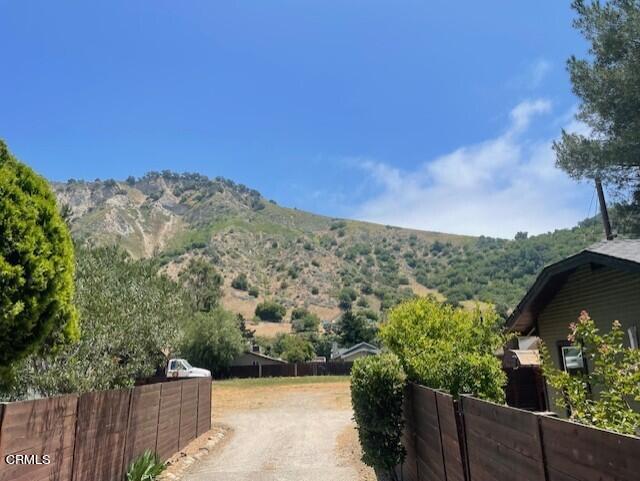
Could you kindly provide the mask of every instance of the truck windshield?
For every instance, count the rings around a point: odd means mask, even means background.
[[[182,360],[182,362],[185,368],[187,369],[191,369],[192,367],[188,361],[186,360]]]

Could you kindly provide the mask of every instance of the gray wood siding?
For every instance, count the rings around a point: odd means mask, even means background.
[[[599,329],[603,332],[610,330],[612,322],[616,320],[620,321],[625,332],[625,342],[628,346],[627,329],[634,325],[640,326],[640,274],[629,273],[606,267],[593,269],[588,264],[577,269],[568,279],[552,300],[540,314],[538,318],[538,333],[548,348],[556,366],[560,366],[557,346],[557,341],[566,340],[569,332],[569,323],[576,321],[582,310],[587,310]],[[560,413],[553,401],[554,393],[549,389],[549,395],[552,408]]]

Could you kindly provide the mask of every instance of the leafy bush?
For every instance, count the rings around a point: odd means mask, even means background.
[[[589,365],[588,373],[581,371],[573,374],[556,368],[551,359],[547,348],[543,345],[543,371],[547,380],[560,394],[557,400],[558,404],[569,409],[571,418],[577,422],[628,434],[637,434],[640,427],[640,413],[631,408],[630,403],[640,400],[640,350],[623,346],[624,333],[619,322],[614,320],[611,331],[602,335],[587,312],[583,310],[577,322],[571,324],[568,339],[582,350],[584,359]]]
[[[309,341],[298,335],[286,334],[279,334],[274,341],[272,348],[272,352],[289,362],[294,363],[300,363],[309,361],[314,358],[315,352],[314,347]]]
[[[369,310],[353,311],[349,310],[343,314],[338,322],[337,329],[341,345],[349,347],[362,342],[372,342],[376,337],[378,331],[377,324],[377,316],[373,311]]]
[[[311,294],[313,295],[317,295],[319,294],[319,290],[317,286],[316,288],[315,286],[311,288]]]
[[[181,352],[192,364],[209,369],[214,375],[224,371],[238,355],[242,353],[245,343],[238,319],[234,314],[219,307],[208,313],[197,313],[186,323]]]
[[[345,287],[340,290],[338,295],[339,307],[344,310],[348,310],[352,308],[352,304],[357,298],[357,293],[354,288],[349,287]]]
[[[216,307],[222,294],[221,289],[223,282],[223,278],[210,263],[205,260],[200,258],[196,258],[191,260],[186,269],[180,274],[179,278],[190,297],[195,309],[202,311],[210,311]]]
[[[297,307],[292,310],[291,315],[291,320],[301,319],[310,314],[310,313],[307,308],[301,307]]]
[[[259,290],[257,287],[253,286],[250,286],[248,290],[248,294],[253,297],[256,298],[259,296]]]
[[[68,229],[57,209],[55,197],[46,181],[12,156],[4,142],[0,142],[0,378],[9,375],[8,366],[38,349],[52,337],[59,341],[63,338],[74,339],[78,337],[78,316],[73,304],[74,288],[74,258],[73,247]]]
[[[255,314],[258,318],[264,321],[279,322],[283,319],[286,313],[286,308],[282,305],[275,301],[267,300],[256,305]]]
[[[232,280],[231,285],[234,288],[239,290],[246,291],[249,289],[249,283],[246,274],[242,273],[241,273]]]
[[[320,324],[320,318],[316,315],[303,309],[304,313],[300,317],[299,312],[297,316],[292,315],[292,327],[295,332],[317,332]]]
[[[113,247],[95,249],[77,248],[76,253],[76,303],[80,317],[81,335],[77,342],[52,349],[47,349],[38,356],[32,355],[18,366],[19,391],[14,396],[38,394],[45,397],[66,393],[127,387],[132,385],[135,379],[151,375],[166,362],[163,352],[176,350],[181,327],[188,319],[192,306],[183,290],[173,281],[157,274],[157,265],[152,261],[131,259],[123,250]]]
[[[154,481],[159,474],[164,470],[165,466],[160,460],[157,454],[153,453],[149,450],[147,450],[130,464],[126,474],[126,481]]]
[[[364,357],[356,360],[351,371],[351,396],[354,415],[363,452],[362,460],[368,465],[386,471],[395,479],[394,467],[403,462],[406,454],[401,442],[401,438],[404,422],[402,414],[403,394],[406,377],[398,358],[392,354],[384,354],[377,356]]]
[[[500,402],[504,400],[503,388],[506,378],[495,352],[507,342],[501,332],[501,320],[493,310],[479,311],[468,311],[443,304],[432,298],[419,298],[402,303],[390,311],[388,321],[381,327],[380,336],[384,344],[398,356],[410,380],[414,381],[432,388],[444,390],[455,396],[466,393],[485,399]]]

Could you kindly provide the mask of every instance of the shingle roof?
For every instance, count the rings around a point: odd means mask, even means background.
[[[343,357],[359,350],[365,350],[371,352],[378,353],[379,349],[375,346],[366,342],[362,342],[357,344],[350,347],[346,348],[339,349],[332,354],[332,358],[336,358]]]
[[[242,354],[245,355],[251,355],[265,359],[278,362],[281,363],[286,364],[286,361],[283,360],[278,358],[272,357],[262,353],[253,351],[246,351]]]
[[[610,241],[602,241],[590,246],[585,250],[596,253],[634,262],[640,263],[640,239],[617,239]]]

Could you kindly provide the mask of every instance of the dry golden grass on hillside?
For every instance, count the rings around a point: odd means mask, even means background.
[[[255,330],[255,335],[269,338],[274,337],[278,334],[283,333],[290,333],[292,329],[291,323],[285,322],[281,323],[267,322],[260,322],[257,324],[250,323],[248,326],[249,329]]]

